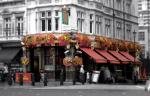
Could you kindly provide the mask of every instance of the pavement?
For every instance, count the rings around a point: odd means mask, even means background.
[[[64,85],[60,85],[60,82],[56,82],[58,81],[54,82],[50,82],[49,81],[48,86],[44,86],[43,83],[35,83],[35,86],[33,86],[30,84],[25,84],[22,86],[21,86],[18,84],[17,83],[12,85],[13,86],[10,86],[6,83],[0,83],[0,88],[5,88],[3,89],[7,88],[5,89],[10,88],[17,88],[28,89],[32,89],[36,90],[37,89],[42,89],[40,90],[45,89],[70,89],[68,90],[75,89],[92,89],[107,90],[115,90],[113,89],[118,90],[144,90],[145,85],[141,84],[143,85],[139,84],[141,85],[124,84],[93,84],[85,83],[83,86],[80,82],[76,82],[76,85],[73,85],[72,82],[64,82]]]
[[[31,86],[31,84],[25,84],[22,86],[21,86],[18,84],[14,84],[11,86],[10,86],[6,83],[0,83],[0,96],[150,96],[150,92],[148,92],[144,91],[144,89],[145,85],[141,84],[140,85],[126,84],[92,84],[86,83],[83,85],[80,83],[78,81],[76,85],[72,85],[72,82],[64,82],[64,85],[59,86],[60,82],[50,82],[49,81],[48,86],[43,86],[43,83],[36,83],[35,86]]]

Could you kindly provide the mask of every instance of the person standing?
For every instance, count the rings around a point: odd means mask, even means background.
[[[137,84],[138,82],[138,74],[137,70],[134,70],[133,75],[134,84]]]
[[[3,71],[4,75],[4,82],[6,80],[8,73],[8,68],[6,64],[4,66],[4,73]]]
[[[80,81],[83,85],[85,82],[85,73],[84,75],[85,72],[84,67],[85,66],[81,65],[80,72]]]

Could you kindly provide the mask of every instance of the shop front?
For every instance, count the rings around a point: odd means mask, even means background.
[[[20,62],[22,55],[22,48],[21,41],[6,41],[4,42],[0,42],[0,62],[2,65],[0,66],[6,65],[7,66],[9,70],[15,70],[13,71],[18,70],[22,67],[21,66]]]
[[[93,36],[84,34],[74,33],[64,33],[60,34],[56,33],[47,33],[43,34],[26,35],[23,40],[25,49],[26,48],[24,56],[25,56],[30,59],[29,60],[29,64],[24,68],[28,69],[26,71],[30,72],[35,74],[35,80],[38,81],[40,80],[40,70],[43,70],[48,73],[48,77],[50,81],[58,81],[63,78],[63,81],[80,81],[78,80],[79,68],[83,63],[84,67],[85,73],[90,73],[91,75],[93,71],[101,71],[104,67],[109,69],[112,75],[116,78],[122,78],[127,79],[125,78],[131,79],[131,76],[127,76],[128,72],[133,72],[133,70],[129,71],[129,67],[133,67],[138,65],[140,67],[141,63],[140,61],[131,55],[129,54],[131,53],[140,51],[140,46],[136,43],[131,42],[127,41],[112,39],[100,36]]]

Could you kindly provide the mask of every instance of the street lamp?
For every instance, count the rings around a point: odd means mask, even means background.
[[[136,34],[135,29],[133,33],[134,39],[134,64],[135,62],[136,55],[135,42],[136,38]]]

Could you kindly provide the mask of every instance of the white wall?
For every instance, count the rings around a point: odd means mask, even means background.
[[[27,25],[28,31],[27,29],[28,34],[35,34],[36,32],[36,23],[35,25],[36,21],[36,14],[34,10],[32,11],[33,10],[27,12],[27,14],[28,17],[27,18],[28,23]]]

